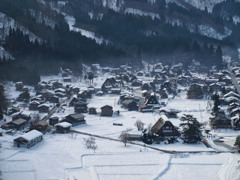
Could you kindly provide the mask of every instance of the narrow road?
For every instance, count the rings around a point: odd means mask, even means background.
[[[130,144],[143,147],[144,148],[152,149],[158,151],[159,151],[170,154],[176,154],[191,153],[193,154],[206,152],[207,153],[236,153],[236,151],[218,151],[214,150],[210,151],[178,151],[166,150],[158,148],[144,144],[137,143],[135,142],[129,142],[131,141],[127,142],[127,144]],[[102,136],[94,134],[87,133],[74,130],[71,130],[72,133],[76,133],[84,135],[98,138],[105,139],[113,141],[122,142],[121,140],[113,138]]]
[[[49,112],[47,116],[46,116],[42,119],[40,120],[42,121],[46,121],[56,112],[58,108],[56,104]],[[59,106],[60,108],[62,104],[66,103],[71,102],[71,101],[73,97],[72,95],[69,99],[63,100],[59,103],[61,105]]]

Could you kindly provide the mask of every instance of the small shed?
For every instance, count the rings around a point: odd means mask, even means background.
[[[113,107],[108,105],[104,105],[106,106],[101,107],[101,116],[112,116],[113,114]]]
[[[89,114],[97,114],[96,108],[92,107],[90,108],[89,109]]]
[[[25,147],[29,148],[41,141],[43,138],[43,134],[40,132],[36,130],[31,130],[33,131],[29,131],[29,132],[14,139],[14,146],[21,147]]]
[[[72,124],[67,122],[62,122],[60,123],[59,123],[55,125],[56,131],[58,133],[68,133],[70,131]]]

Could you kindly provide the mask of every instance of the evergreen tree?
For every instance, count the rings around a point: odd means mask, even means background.
[[[212,111],[213,109],[213,114],[216,115],[218,113],[219,109],[220,102],[219,99],[219,95],[216,93],[212,95],[212,100],[214,101],[214,105]]]
[[[237,146],[240,150],[240,136],[239,134],[236,138],[234,146]]]
[[[220,46],[218,46],[215,53],[216,61],[216,65],[219,69],[222,68],[223,64],[223,60],[222,57],[223,55],[222,50]]]
[[[202,124],[198,122],[196,118],[193,117],[193,115],[185,114],[180,118],[181,124],[180,122],[181,132],[181,138],[185,141],[183,142],[190,143],[196,143],[200,141],[201,139],[201,132],[200,127],[201,129]]]

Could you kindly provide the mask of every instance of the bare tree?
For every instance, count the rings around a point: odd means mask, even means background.
[[[137,127],[138,131],[142,131],[144,128],[144,124],[141,120],[137,120],[134,125]]]
[[[95,139],[96,138],[90,137],[86,139],[85,137],[84,140],[85,144],[88,149],[93,149],[94,150],[94,154],[96,149],[97,149],[97,145]]]
[[[120,134],[119,139],[124,143],[125,147],[127,143],[130,139],[130,137],[128,131],[130,130],[125,130],[127,131],[124,131]]]

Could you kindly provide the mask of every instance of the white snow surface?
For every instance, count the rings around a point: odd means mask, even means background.
[[[145,12],[141,10],[132,8],[126,8],[124,13],[127,14],[133,14],[143,16],[150,16],[154,21],[155,18],[160,19],[160,18],[159,14],[154,13],[150,12]]]
[[[87,30],[76,27],[75,26],[75,18],[72,16],[65,14],[67,13],[61,13],[63,14],[65,19],[69,26],[70,31],[79,32],[84,36],[88,38],[92,39],[96,41],[96,43],[101,44],[105,41],[102,37],[99,37],[94,34],[96,33]]]
[[[200,34],[208,37],[216,39],[221,40],[231,35],[232,31],[233,30],[231,30],[226,27],[224,27],[224,32],[223,34],[218,32],[213,28],[207,25],[198,25],[198,29]]]

